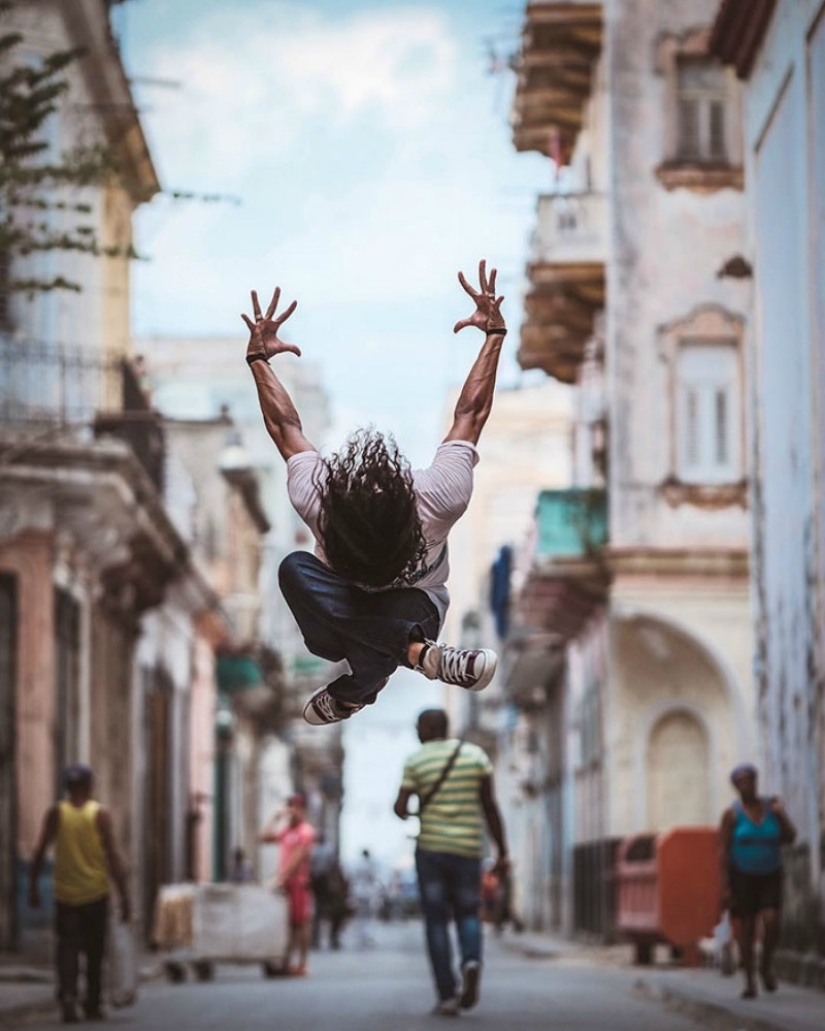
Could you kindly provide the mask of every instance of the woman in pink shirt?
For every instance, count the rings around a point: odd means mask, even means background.
[[[284,892],[288,900],[290,933],[285,965],[287,971],[296,976],[306,976],[312,921],[312,895],[310,885],[310,857],[317,833],[306,819],[306,797],[299,793],[290,798],[285,809],[277,813],[259,835],[260,843],[276,843],[280,845],[279,870],[275,884],[276,890]],[[295,952],[298,956],[298,962],[294,967],[290,960]]]

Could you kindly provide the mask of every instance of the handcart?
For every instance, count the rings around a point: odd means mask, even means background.
[[[169,980],[176,983],[185,982],[189,968],[198,982],[214,979],[215,965],[221,963],[259,964],[265,976],[277,976],[285,972],[289,930],[287,901],[284,896],[258,884],[199,884],[167,884],[160,889],[156,903],[153,939],[159,950],[165,954],[164,971]]]

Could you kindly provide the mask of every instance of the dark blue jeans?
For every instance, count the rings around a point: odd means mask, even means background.
[[[407,656],[410,641],[436,639],[439,629],[439,617],[435,606],[424,592],[413,587],[376,592],[364,591],[338,575],[309,552],[299,551],[286,556],[279,567],[279,582],[282,593],[297,622],[309,652],[333,662],[347,660],[352,674],[343,675],[329,685],[329,692],[336,700],[361,704],[372,704],[389,676],[401,665],[410,666]]]
[[[470,961],[482,961],[482,933],[480,915],[480,898],[481,864],[479,859],[432,851],[416,850],[416,864],[422,908],[425,921],[427,948],[440,1001],[453,999],[457,993],[457,982],[453,966],[449,925],[453,919],[456,927],[462,967]]]

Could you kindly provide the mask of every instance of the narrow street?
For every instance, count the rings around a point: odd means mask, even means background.
[[[378,927],[376,948],[361,952],[350,946],[338,953],[323,951],[312,954],[311,976],[305,979],[266,980],[256,966],[220,966],[213,982],[174,985],[159,981],[143,986],[137,1007],[113,1013],[108,1025],[142,1031],[151,1029],[243,1031],[270,1031],[281,1028],[291,1031],[319,1031],[330,1026],[345,1031],[413,1031],[451,1021],[429,1015],[433,1001],[420,924],[415,922]],[[529,958],[489,938],[480,1005],[460,1018],[478,1028],[574,1031],[693,1031],[697,1026],[685,1017],[666,1012],[660,1004],[634,996],[632,971],[596,965],[585,957]],[[44,1029],[62,1027],[60,1023],[38,1021],[26,1026]]]

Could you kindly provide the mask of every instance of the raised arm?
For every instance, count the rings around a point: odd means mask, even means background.
[[[462,440],[476,444],[491,411],[501,348],[507,329],[499,307],[504,299],[495,295],[496,270],[492,269],[488,280],[486,273],[486,264],[483,259],[479,265],[480,292],[473,289],[467,282],[463,274],[459,271],[458,278],[463,288],[474,300],[477,308],[471,317],[456,323],[454,333],[468,326],[474,326],[485,332],[485,340],[461,391],[456,406],[453,424],[444,441]]]
[[[313,446],[304,436],[300,418],[290,396],[268,362],[273,356],[287,351],[300,356],[300,349],[294,345],[283,342],[278,336],[281,325],[291,316],[298,304],[294,300],[281,315],[274,317],[280,297],[280,288],[276,287],[266,315],[262,315],[257,293],[251,292],[254,322],[245,314],[240,315],[251,332],[246,359],[252,371],[266,428],[283,458],[287,460],[294,455],[306,451],[314,450]]]

